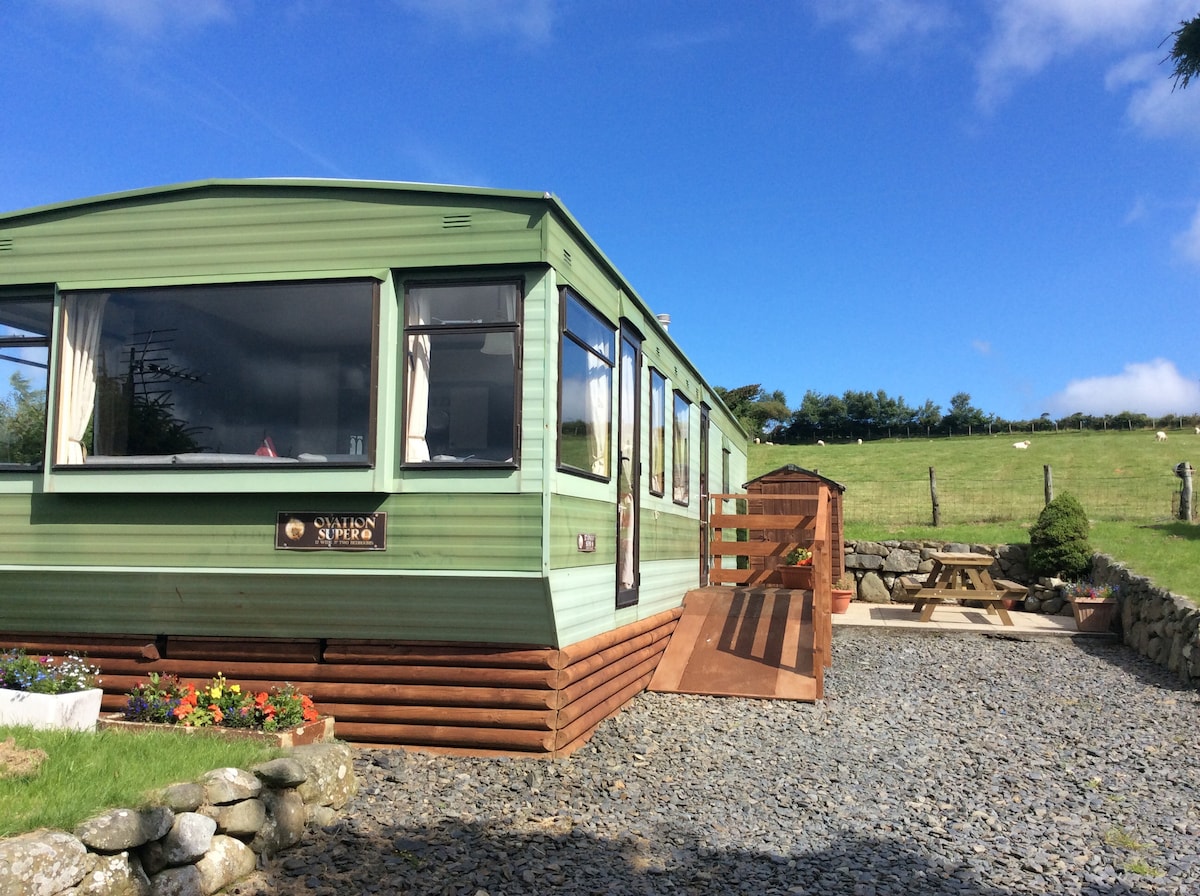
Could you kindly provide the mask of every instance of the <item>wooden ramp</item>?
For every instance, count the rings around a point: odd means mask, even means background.
[[[684,599],[683,612],[648,688],[652,691],[705,695],[797,700],[814,702],[822,696],[822,683],[814,675],[814,634],[811,592],[770,587],[747,588],[709,587],[690,591]]]

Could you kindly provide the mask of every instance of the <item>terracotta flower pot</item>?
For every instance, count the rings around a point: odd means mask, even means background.
[[[1078,632],[1110,632],[1117,608],[1117,601],[1113,598],[1102,598],[1076,597],[1071,600]]]
[[[850,590],[833,589],[831,592],[831,612],[837,614],[845,614],[848,610],[851,603],[854,597],[854,592]]]
[[[799,590],[811,590],[813,586],[813,569],[811,565],[796,565],[794,566],[781,566],[777,568],[784,588]]]

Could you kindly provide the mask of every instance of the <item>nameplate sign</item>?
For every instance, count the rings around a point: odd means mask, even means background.
[[[277,519],[275,549],[282,550],[382,551],[386,549],[386,512],[279,512]]]

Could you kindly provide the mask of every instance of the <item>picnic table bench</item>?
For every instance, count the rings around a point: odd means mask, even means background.
[[[920,621],[925,622],[931,621],[934,609],[943,602],[976,601],[985,607],[989,615],[998,616],[1003,625],[1015,625],[1003,603],[1005,599],[1024,595],[1028,589],[1015,582],[1004,580],[993,581],[989,571],[996,559],[990,555],[952,552],[935,552],[930,555],[934,565],[924,579],[909,576],[902,579],[903,588],[914,600],[913,612],[921,612]]]

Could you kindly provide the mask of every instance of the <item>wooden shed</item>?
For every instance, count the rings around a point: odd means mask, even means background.
[[[553,756],[567,753],[648,683],[688,591],[703,581],[709,493],[746,477],[746,434],[646,303],[553,194],[372,181],[202,180],[0,214],[0,384],[0,565],[0,646],[83,650],[102,666],[108,709],[149,672],[173,672],[197,681],[217,674],[254,686],[290,680],[338,718],[337,735],[349,741]]]
[[[826,499],[829,512],[826,532],[814,533],[814,537],[822,538],[830,545],[830,582],[840,579],[845,571],[844,558],[844,500],[845,486],[815,472],[789,464],[755,478],[742,486],[746,491],[750,514],[766,513],[781,514],[800,513],[800,504],[792,505],[785,501],[772,500],[768,509],[762,501],[755,501],[755,496],[781,496],[794,495],[800,498],[822,497]],[[782,557],[750,558],[751,568],[769,570],[781,564]],[[767,531],[767,540],[786,541],[789,535],[787,531],[771,532]]]

